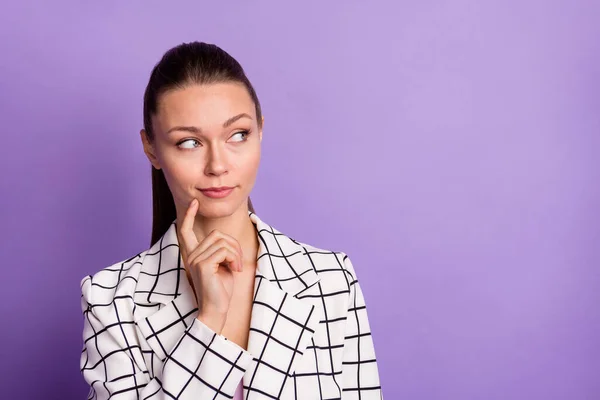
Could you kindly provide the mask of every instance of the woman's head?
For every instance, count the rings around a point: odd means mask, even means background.
[[[151,244],[157,241],[166,231],[177,215],[177,210],[184,212],[192,199],[196,197],[199,201],[198,213],[210,218],[215,218],[231,214],[248,204],[248,209],[253,210],[249,195],[254,185],[260,159],[260,146],[263,120],[259,101],[255,92],[239,63],[225,51],[212,44],[194,42],[179,45],[167,51],[152,72],[144,96],[144,128],[141,132],[144,150],[152,164],[153,210],[153,228]],[[200,189],[224,186],[235,187],[229,195],[220,199],[211,198],[203,194]]]

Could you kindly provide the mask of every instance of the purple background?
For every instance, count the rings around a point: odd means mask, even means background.
[[[1,238],[1,355],[2,399],[84,399],[87,389],[79,372],[82,320],[79,307],[80,278],[150,247],[151,203],[149,165],[139,141],[143,92],[152,66],[168,48],[184,41],[200,40],[217,43],[241,62],[259,93],[265,115],[262,165],[251,197],[260,218],[298,240],[320,247],[348,252],[356,266],[366,297],[386,399],[600,399],[600,242],[599,213],[600,88],[599,3],[591,1],[472,1],[444,2],[280,1],[200,2],[131,1],[5,2],[0,6]]]

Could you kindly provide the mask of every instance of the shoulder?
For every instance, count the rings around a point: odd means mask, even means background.
[[[295,242],[304,249],[305,254],[310,260],[316,273],[318,274],[321,279],[331,278],[336,279],[343,278],[349,285],[356,280],[356,273],[349,256],[347,252],[338,250],[320,248],[306,243],[295,241]]]
[[[148,250],[144,250],[131,257],[107,266],[103,268],[91,275],[87,275],[81,279],[80,286],[83,299],[90,305],[97,304],[106,304],[112,302],[119,291],[123,291],[127,292],[129,288],[135,288],[142,261]]]

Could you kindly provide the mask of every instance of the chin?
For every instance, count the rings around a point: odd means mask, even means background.
[[[230,201],[205,201],[201,203],[199,208],[198,213],[207,218],[219,218],[229,216],[235,213],[239,209],[240,205],[234,205],[234,203]]]

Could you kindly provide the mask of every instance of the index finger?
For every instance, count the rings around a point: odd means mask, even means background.
[[[187,254],[189,254],[197,247],[199,243],[197,237],[193,231],[193,227],[195,219],[198,203],[198,199],[193,199],[186,211],[181,227],[180,231],[184,247],[185,247]]]

